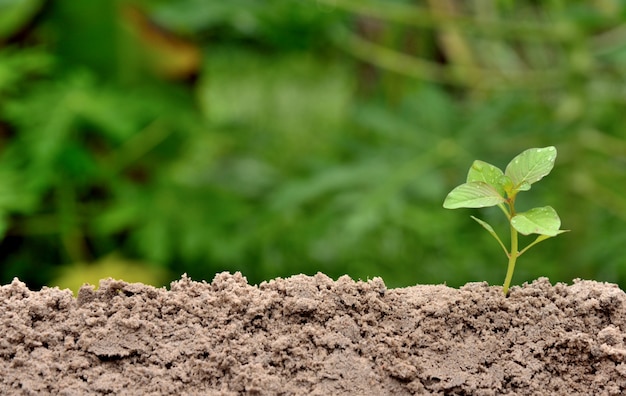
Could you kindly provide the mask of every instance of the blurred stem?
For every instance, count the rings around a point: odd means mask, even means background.
[[[381,2],[377,4],[360,0],[316,0],[334,8],[338,8],[352,13],[393,22],[402,23],[420,27],[435,28],[447,23],[454,23],[458,29],[489,34],[489,36],[508,37],[518,40],[546,41],[559,42],[571,40],[571,32],[549,23],[534,23],[506,20],[481,19],[456,15],[433,13],[426,9],[401,3]]]
[[[598,183],[587,169],[579,172],[574,173],[572,177],[572,183],[574,191],[595,204],[613,214],[614,216],[626,221],[626,200],[623,195],[606,187],[604,183]]]
[[[37,235],[53,235],[60,232],[60,220],[58,214],[41,214],[39,215],[31,215],[27,217],[21,218],[12,227],[8,232],[12,235],[30,236]]]
[[[457,65],[445,66],[411,56],[365,40],[342,27],[337,27],[334,36],[335,43],[361,60],[379,67],[411,77],[436,82],[487,90],[504,90],[518,88],[540,90],[551,89],[563,84],[567,74],[565,70],[539,71],[529,71],[510,73],[506,75],[499,75],[497,71]],[[466,79],[461,76],[474,75],[474,79]]]
[[[142,130],[125,142],[118,150],[110,161],[110,166],[116,174],[127,167],[152,150],[166,139],[170,134],[170,130],[164,127],[161,118],[157,118]]]
[[[621,138],[615,137],[595,129],[584,129],[579,135],[579,146],[588,148],[606,156],[621,157],[626,157],[626,142]]]
[[[626,24],[622,24],[612,29],[597,35],[592,39],[591,48],[592,52],[597,56],[603,56],[616,54],[626,46]]]
[[[68,183],[63,183],[56,189],[56,194],[59,217],[58,228],[59,235],[71,262],[77,263],[87,261],[88,254],[86,246],[84,242],[84,237],[79,225],[76,204],[77,199],[75,191],[72,184]]]
[[[507,43],[505,38],[498,36],[491,36],[485,39],[476,37],[471,41],[477,54],[480,54],[480,59],[481,65],[490,69],[494,69],[503,74],[513,71],[527,68],[518,50]],[[475,11],[478,19],[482,21],[488,20],[491,21],[497,21],[503,18],[499,11],[500,7],[496,3],[497,0],[483,0],[474,3]],[[525,46],[528,47],[536,47],[534,46]]]
[[[464,36],[460,33],[458,25],[452,21],[447,20],[441,24],[437,30],[439,39],[441,43],[442,48],[450,62],[459,65],[465,66],[468,68],[459,68],[458,71],[463,72],[469,72],[476,68],[477,64],[472,54],[473,52],[466,40]],[[458,15],[457,8],[453,0],[427,0],[432,10],[432,15],[436,16],[440,15],[453,17]],[[461,80],[472,80],[472,75],[462,75]]]

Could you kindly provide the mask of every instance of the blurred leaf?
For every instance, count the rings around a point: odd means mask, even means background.
[[[140,56],[147,69],[159,76],[170,79],[183,79],[192,77],[199,71],[201,60],[201,54],[199,48],[190,40],[180,36],[162,26],[158,25],[137,7],[126,5],[121,14],[124,20],[124,25],[129,33],[128,46],[133,48],[128,50],[135,56]]]
[[[268,5],[259,3],[253,0],[234,0],[227,2],[208,2],[201,0],[184,0],[173,2],[162,2],[152,7],[152,15],[158,22],[182,32],[196,32],[207,29],[214,28],[221,25],[228,25],[246,31],[250,31],[254,29],[258,23],[256,15],[260,8]]]
[[[45,0],[3,0],[0,4],[0,42],[14,34],[25,26],[41,8]]]
[[[118,40],[120,36],[120,30],[118,18],[118,3],[107,0],[91,0],[87,2],[78,2],[71,0],[56,0],[49,3],[48,9],[39,26],[46,29],[41,38],[49,47],[56,57],[61,70],[71,70],[75,72],[89,72],[110,81],[116,81],[125,68],[120,65],[128,66],[129,59],[120,59],[123,54],[120,46],[123,42]],[[62,76],[75,73],[58,73]]]
[[[17,93],[24,83],[28,82],[35,75],[48,73],[53,63],[52,57],[41,50],[33,49],[27,49],[19,51],[15,48],[0,49],[0,95]]]
[[[22,180],[22,176],[17,170],[9,168],[5,162],[0,168],[0,210],[6,213],[27,213],[33,210],[36,206],[36,197],[30,189],[30,183],[26,181]]]
[[[327,143],[336,136],[337,129],[341,127],[347,111],[351,78],[343,66],[330,62],[321,62],[304,55],[291,55],[275,59],[269,59],[258,54],[236,51],[216,51],[209,60],[198,90],[201,107],[208,120],[219,127],[244,133],[241,138],[248,149],[266,158],[272,158],[273,164],[285,166],[303,159],[313,161],[315,153],[322,156],[333,151],[333,147]]]
[[[323,7],[314,2],[304,2],[296,0],[267,0],[260,2],[253,0],[232,0],[228,2],[208,2],[200,0],[181,0],[174,2],[158,2],[151,7],[151,16],[157,23],[181,33],[198,34],[209,31],[218,39],[224,35],[231,40],[252,40],[274,48],[299,50],[326,44],[324,40],[326,29],[341,17],[334,7]]]
[[[382,180],[387,175],[387,169],[377,162],[371,161],[356,164],[352,166],[339,167],[331,168],[313,177],[300,181],[293,181],[285,185],[271,200],[273,208],[278,211],[288,210],[295,207],[299,207],[318,199],[324,198],[325,195],[332,194],[345,189],[352,189],[362,187],[374,183],[376,179]]]
[[[623,19],[626,2],[455,2],[457,16],[437,11],[431,3],[368,1],[235,0],[226,2],[192,0],[88,1],[59,0],[47,2],[38,19],[27,13],[0,28],[7,47],[0,50],[0,218],[7,232],[0,244],[1,276],[8,281],[15,275],[30,281],[36,288],[46,283],[52,270],[73,261],[89,262],[113,252],[204,279],[221,270],[243,270],[252,283],[275,276],[323,271],[332,276],[383,276],[389,287],[432,282],[455,286],[471,281],[501,282],[502,268],[493,264],[490,235],[478,232],[473,221],[441,209],[441,200],[461,176],[457,171],[474,158],[508,159],[522,147],[557,146],[568,176],[549,178],[536,192],[537,202],[549,201],[568,214],[568,226],[578,232],[533,253],[535,259],[518,269],[521,282],[545,275],[558,282],[583,277],[626,283],[626,268],[617,248],[624,239],[625,186],[618,182],[626,177],[623,85],[626,75]],[[184,80],[156,78],[146,65],[172,61],[185,69]],[[3,6],[0,19],[11,17],[7,9],[37,3],[13,0]],[[141,18],[126,20],[122,12],[128,4],[139,8]],[[528,188],[534,175],[520,171],[521,188]],[[494,226],[499,220],[489,210],[482,217]],[[479,174],[475,181],[494,181],[494,174]],[[446,43],[449,31],[455,31],[457,43]],[[198,59],[203,63],[196,81],[194,74]],[[534,196],[519,204],[532,207]],[[471,250],[457,241],[472,241]]]

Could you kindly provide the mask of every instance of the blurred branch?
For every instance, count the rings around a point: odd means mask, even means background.
[[[474,58],[473,52],[465,37],[464,37],[456,23],[448,21],[443,21],[441,26],[437,32],[440,43],[443,50],[450,63],[463,66],[462,68],[456,68],[455,70],[461,72],[472,72],[476,68],[478,64]],[[450,0],[428,0],[433,11],[431,15],[436,16],[440,15],[456,17],[458,14],[454,1]],[[461,75],[461,80],[475,80],[470,73],[469,75]]]
[[[140,131],[115,152],[114,156],[109,161],[111,167],[116,173],[121,171],[156,147],[166,139],[172,131],[164,126],[161,118],[157,118],[142,130]]]
[[[508,90],[521,87],[532,90],[540,90],[557,88],[566,82],[567,74],[565,70],[537,71],[508,71],[506,75],[501,74],[496,71],[469,66],[454,65],[446,66],[402,53],[363,39],[345,28],[337,27],[333,36],[336,44],[361,60],[375,65],[407,76],[439,83],[449,84],[487,90]],[[469,75],[472,79],[462,78]]]
[[[591,43],[592,52],[597,56],[609,55],[626,47],[626,24],[623,24],[593,37]]]
[[[588,129],[581,132],[578,137],[578,141],[570,144],[572,149],[588,151],[575,157],[588,158],[588,163],[591,159],[589,151],[600,155],[600,162],[584,166],[571,174],[571,185],[578,194],[611,213],[616,217],[626,221],[626,199],[622,193],[614,188],[621,185],[614,181],[623,179],[624,168],[620,166],[615,167],[615,163],[622,164],[626,161],[626,142],[621,138],[610,135],[594,129]]]
[[[614,191],[595,180],[594,175],[589,172],[580,171],[573,174],[571,180],[575,190],[578,194],[592,202],[597,206],[601,207],[623,221],[626,221],[626,201],[623,196],[618,192]]]
[[[412,5],[386,2],[377,4],[358,0],[315,0],[318,2],[350,12],[379,19],[422,27],[435,28],[448,24],[453,24],[459,29],[479,33],[485,33],[490,36],[509,37],[519,40],[535,40],[560,42],[569,40],[576,36],[577,32],[568,25],[557,25],[505,20],[483,19],[443,13],[434,13],[429,10]]]
[[[615,137],[594,129],[589,129],[584,131],[580,135],[579,144],[583,147],[591,149],[602,154],[617,157],[621,157],[626,158],[626,142],[621,138]]]
[[[30,236],[41,235],[51,235],[59,233],[60,229],[60,215],[56,214],[49,214],[31,215],[21,218],[17,221],[12,222],[12,226],[9,230],[8,234],[13,235],[25,236],[30,235]]]
[[[59,216],[57,225],[60,238],[67,254],[72,262],[80,262],[85,260],[89,257],[88,250],[85,244],[85,239],[82,230],[82,223],[79,219],[77,204],[78,199],[75,190],[75,186],[68,182],[64,182],[56,190],[56,204]]]

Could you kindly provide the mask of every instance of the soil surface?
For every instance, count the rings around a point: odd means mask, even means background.
[[[171,290],[109,279],[101,281],[99,290],[85,285],[75,299],[70,291],[48,288],[32,292],[18,279],[0,288],[0,394],[124,394],[395,395],[420,394],[491,395],[515,394],[616,395],[626,392],[626,294],[615,285],[588,281],[552,285],[544,277],[528,285],[512,288],[508,298],[503,297],[500,287],[475,282],[456,289],[440,285],[387,289],[380,278],[358,283],[346,276],[334,281],[324,274],[277,279],[252,287],[241,274],[219,273],[211,283],[193,281],[185,276],[171,285]]]

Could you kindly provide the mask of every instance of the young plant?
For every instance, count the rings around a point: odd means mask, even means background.
[[[533,148],[526,150],[514,158],[507,166],[504,173],[498,167],[479,160],[474,161],[468,173],[467,182],[453,189],[448,195],[443,203],[443,207],[448,209],[467,208],[478,208],[494,206],[498,206],[506,216],[510,227],[510,249],[508,250],[493,228],[486,222],[471,215],[471,217],[490,233],[497,241],[504,251],[508,258],[508,266],[502,292],[507,296],[517,259],[533,246],[547,239],[568,231],[560,229],[561,221],[557,213],[551,206],[537,207],[521,213],[516,213],[515,204],[517,193],[530,190],[532,184],[540,180],[553,169],[557,153],[556,147],[551,146],[543,148]],[[538,234],[537,238],[520,251],[518,249],[518,232],[524,235]]]

